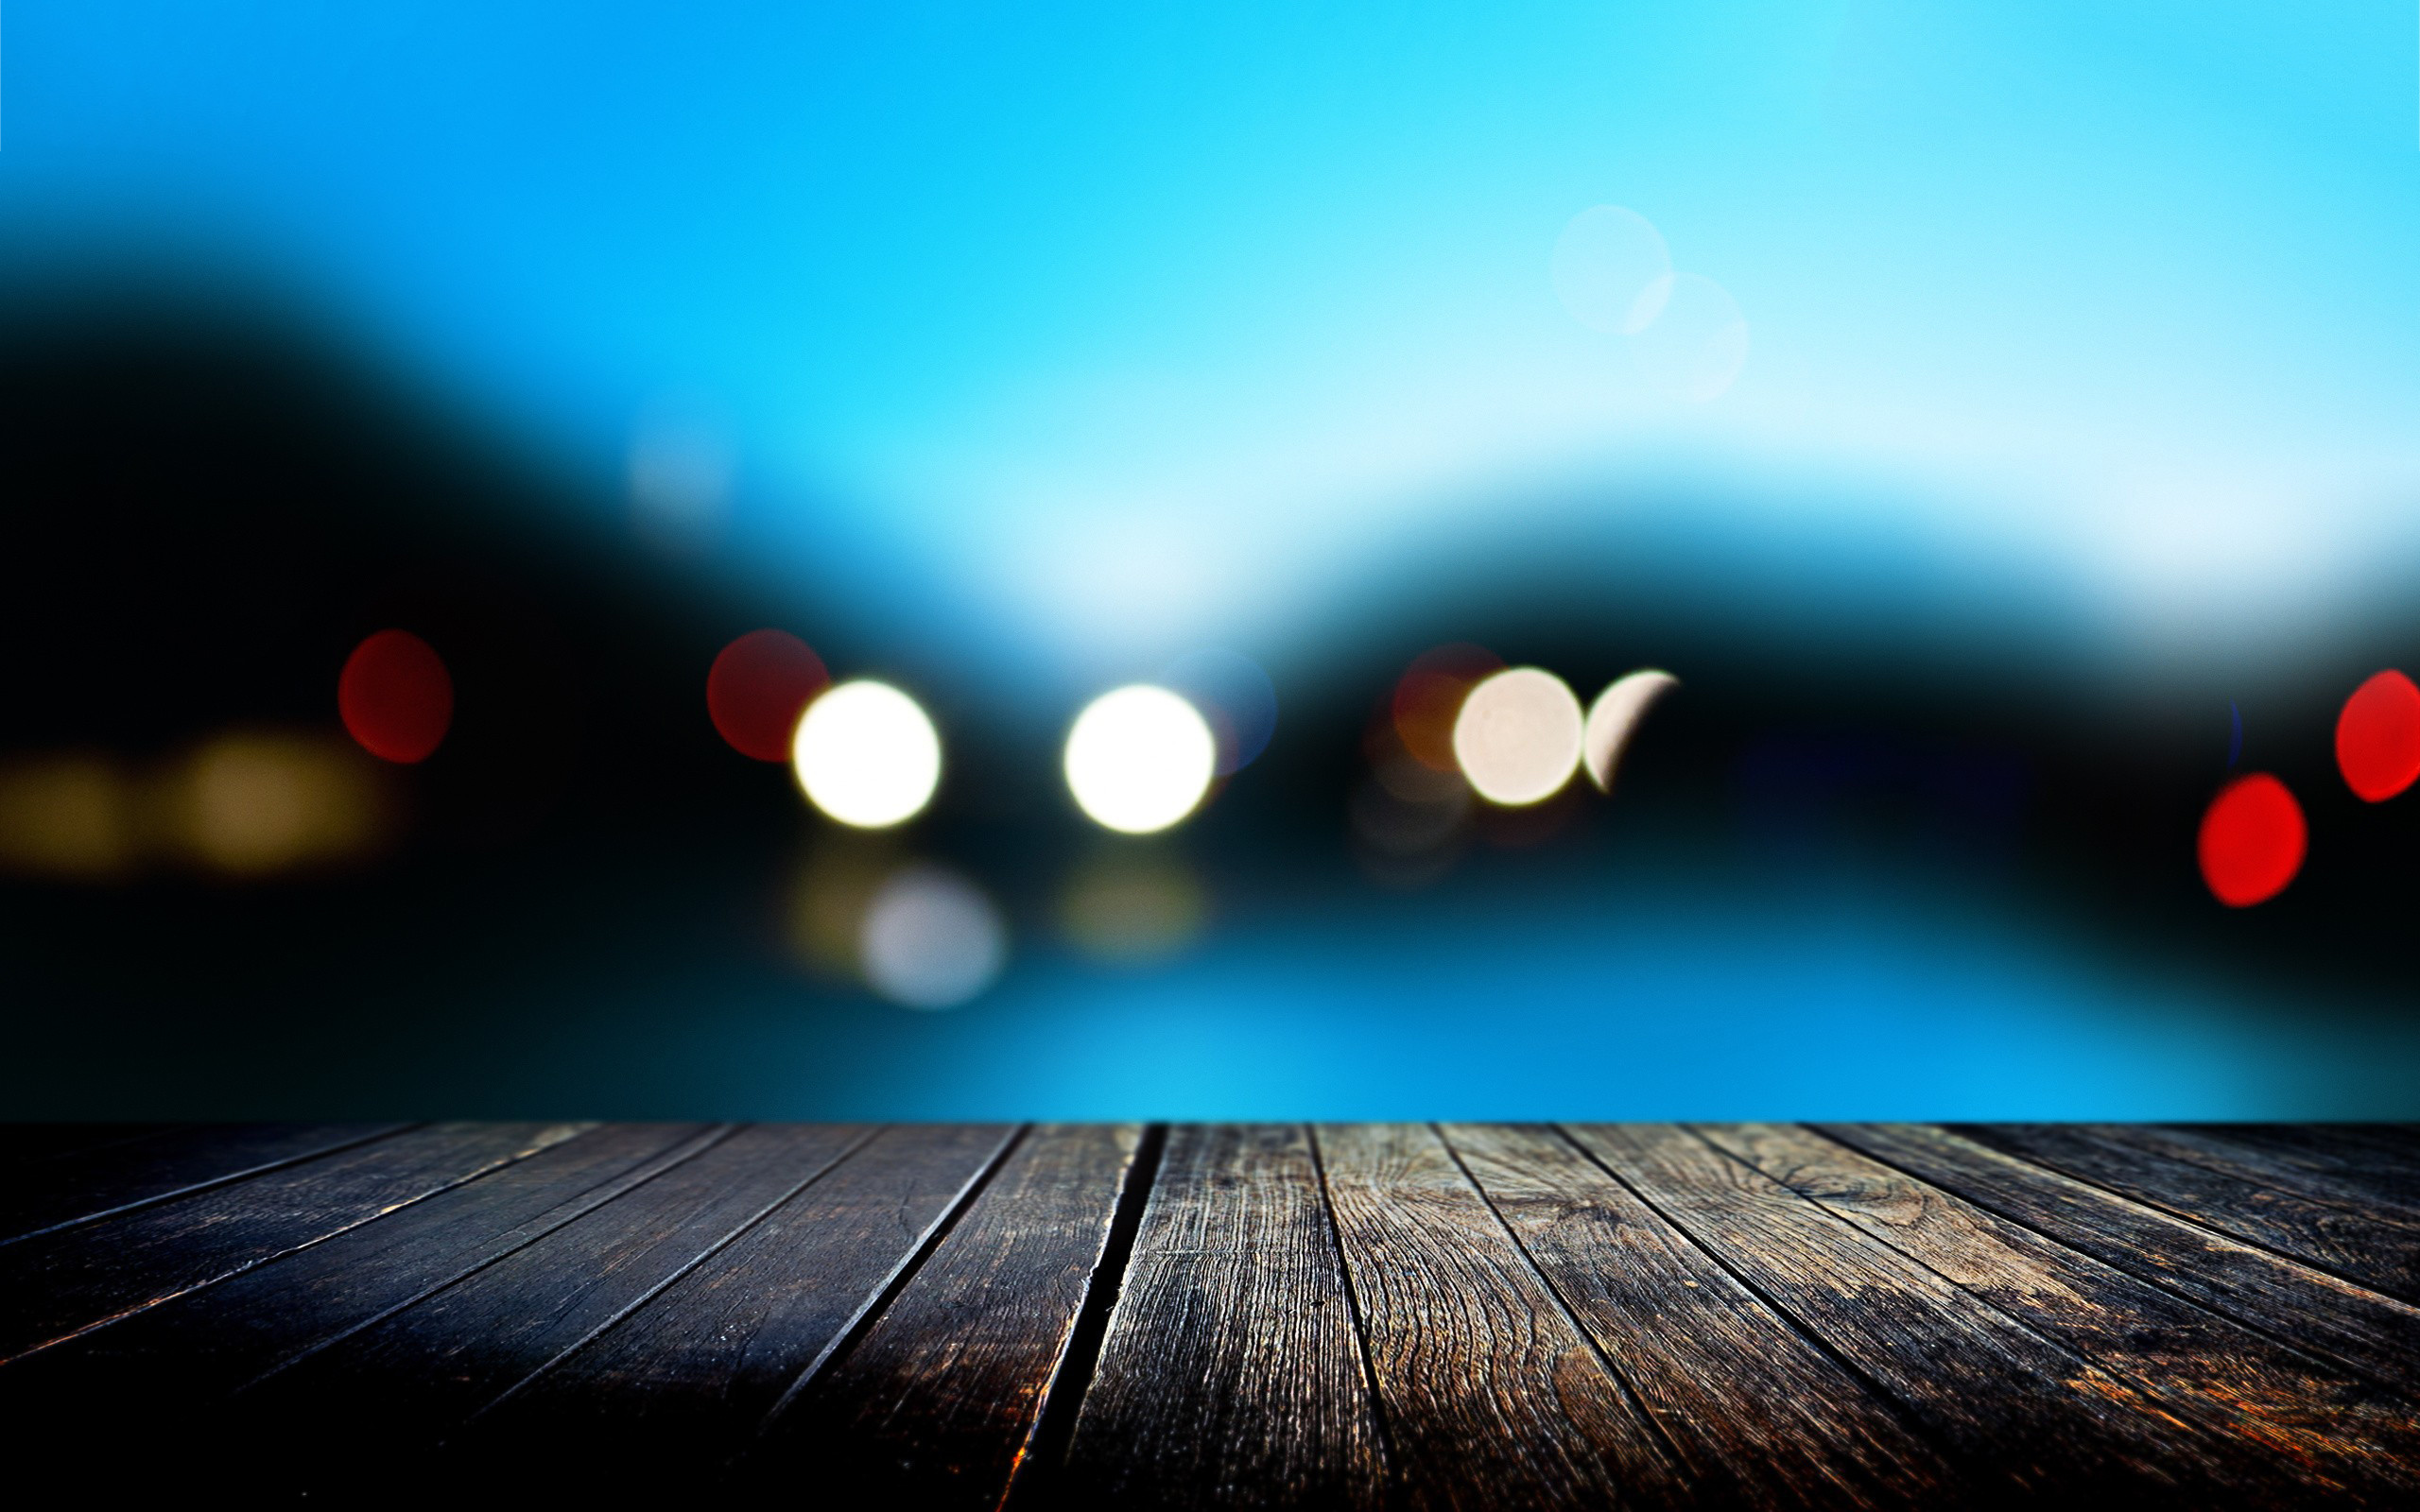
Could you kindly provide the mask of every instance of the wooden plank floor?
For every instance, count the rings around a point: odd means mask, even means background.
[[[0,1412],[20,1462],[67,1467],[90,1493],[197,1491],[344,1504],[510,1495],[606,1502],[719,1492],[840,1507],[1938,1507],[2118,1495],[2153,1506],[2420,1505],[2420,1129],[2397,1125],[769,1125],[529,1124],[22,1126],[0,1132]]]

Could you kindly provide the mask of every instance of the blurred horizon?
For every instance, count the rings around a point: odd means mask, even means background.
[[[13,984],[0,1109],[17,1116],[589,1111],[625,1116],[2420,1117],[2420,1031],[2399,939],[2413,898],[2411,798],[2361,803],[2339,775],[2329,735],[2357,683],[2420,657],[2420,27],[2409,9],[1881,3],[1543,8],[1515,18],[1432,9],[647,7],[178,8],[109,1],[12,15],[0,185],[0,456],[9,658],[0,725],[0,971]],[[1459,642],[1557,673],[1582,700],[1634,667],[1677,673],[1605,798],[1580,782],[1531,811],[1392,786],[1386,699],[1424,652]],[[702,690],[718,649],[764,627],[803,636],[835,677],[893,680],[930,710],[944,753],[934,808],[888,839],[854,837],[717,738]],[[1084,701],[1214,647],[1247,658],[1276,691],[1276,739],[1169,834],[1127,841],[1094,829],[1061,785],[1058,745]],[[921,866],[995,911],[1007,954],[997,984],[936,1013],[882,1002],[835,910]],[[406,627],[452,669],[457,724],[424,765],[367,765],[336,715],[337,673],[363,635]],[[2195,823],[2231,775],[2276,772],[2309,815],[2309,860],[2271,902],[2225,909],[2196,873]],[[242,858],[204,833],[214,781],[307,789],[334,818]],[[72,798],[116,848],[22,860]]]

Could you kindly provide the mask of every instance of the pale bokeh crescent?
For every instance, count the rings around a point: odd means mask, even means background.
[[[1637,725],[1654,703],[1679,682],[1672,675],[1658,669],[1641,669],[1616,679],[1599,695],[1588,713],[1583,732],[1583,759],[1591,780],[1600,791],[1609,791],[1617,764]]]

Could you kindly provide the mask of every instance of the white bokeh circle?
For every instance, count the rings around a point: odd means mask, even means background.
[[[1218,761],[1215,736],[1200,713],[1178,694],[1149,684],[1133,684],[1104,694],[1086,706],[1069,730],[1063,765],[1070,790],[1083,813],[1107,828],[1128,833],[1152,833],[1172,826],[1193,811],[1210,785]]]
[[[938,731],[923,708],[902,691],[875,680],[856,680],[830,687],[808,705],[792,737],[793,767],[810,801],[832,818],[858,828],[884,828],[906,821],[925,809],[937,786],[942,766]]]

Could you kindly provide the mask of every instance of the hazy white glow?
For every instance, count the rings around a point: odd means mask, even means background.
[[[1064,752],[1064,770],[1071,792],[1084,812],[1102,826],[1124,833],[1142,833],[1164,830],[1186,816],[1200,801],[1213,778],[1217,756],[1215,739],[1207,723],[1190,703],[1167,689],[1136,683],[1102,695],[1084,709],[1070,730]]]
[[[872,680],[856,680],[829,688],[809,705],[792,738],[793,764],[801,784],[817,807],[838,821],[862,828],[880,828],[903,822],[923,810],[937,787],[941,766],[941,744],[931,720],[915,701],[895,688]]]
[[[1669,674],[1656,669],[1644,669],[1626,675],[1608,686],[1590,708],[1584,728],[1583,752],[1591,782],[1601,791],[1610,791],[1616,768],[1628,743],[1649,708],[1679,681]]]
[[[996,979],[1007,958],[1007,934],[998,910],[977,885],[953,872],[925,864],[901,868],[884,883],[869,903],[858,934],[859,964],[869,984],[884,996],[906,1005],[924,1008],[949,1007],[977,996]]]
[[[1621,206],[1599,205],[1575,215],[1558,237],[1552,253],[1551,275],[1556,293],[1569,313],[1588,328],[1611,335],[1636,334],[1655,318],[1669,289],[1670,259],[1665,238],[1646,217]]]
[[[1578,699],[1559,677],[1536,668],[1519,667],[1497,672],[1478,684],[1464,699],[1454,728],[1453,749],[1466,780],[1480,796],[1497,804],[1512,806],[1539,802],[1564,788],[1579,766],[1582,741],[1582,713]]]
[[[671,549],[697,549],[711,544],[725,521],[733,466],[731,441],[721,429],[700,416],[662,404],[641,418],[632,437],[628,462],[628,478],[634,523],[642,534]]]

